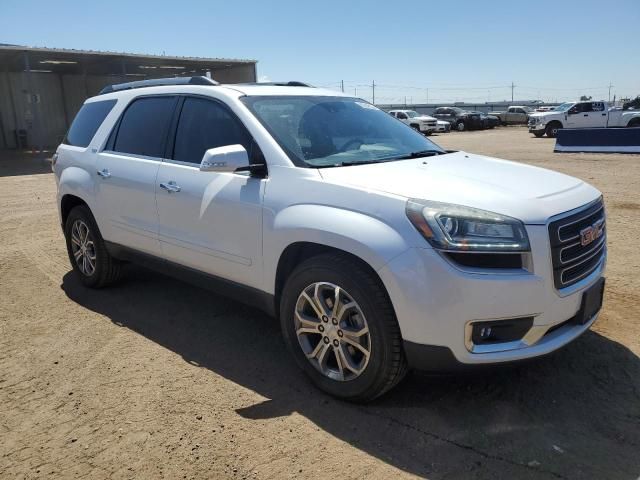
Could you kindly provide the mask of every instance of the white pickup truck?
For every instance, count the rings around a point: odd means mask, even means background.
[[[416,112],[412,110],[392,110],[387,113],[424,134],[429,135],[438,129],[437,120],[436,118]]]
[[[587,101],[583,102],[570,102],[561,104],[552,111],[535,113],[530,115],[528,124],[529,132],[538,137],[545,135],[552,138],[556,137],[559,129],[566,128],[595,128],[618,127],[640,127],[640,110],[636,109],[625,110],[618,107],[611,107],[607,102],[599,101]]]

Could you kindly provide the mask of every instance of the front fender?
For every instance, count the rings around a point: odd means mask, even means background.
[[[274,293],[277,266],[281,255],[290,244],[301,242],[309,242],[324,245],[348,252],[360,258],[377,271],[395,257],[408,249],[409,245],[396,229],[381,220],[359,212],[334,207],[311,204],[301,204],[285,208],[272,217],[271,222],[265,222],[264,253],[266,285],[270,293]]]

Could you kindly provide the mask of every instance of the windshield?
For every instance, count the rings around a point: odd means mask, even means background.
[[[248,96],[241,99],[250,110],[265,127],[297,166],[304,166],[317,168],[397,160],[417,152],[432,151],[439,153],[446,152],[415,130],[361,99],[342,97],[314,96]]]
[[[411,118],[419,117],[421,115],[414,111],[407,111],[406,114]]]
[[[570,103],[564,103],[554,108],[556,109],[553,110],[558,111],[562,111],[560,112],[566,111],[574,105],[574,103]]]

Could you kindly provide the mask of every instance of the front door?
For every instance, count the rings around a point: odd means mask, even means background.
[[[249,151],[253,148],[257,148],[243,125],[225,105],[211,99],[189,97],[184,99],[176,129],[175,140],[170,158],[164,161],[160,167],[156,183],[156,198],[159,217],[159,235],[163,256],[169,261],[236,282],[255,287],[260,286],[262,242],[262,203],[266,179],[252,177],[247,172],[235,173],[207,172],[198,170],[206,149],[228,145],[241,144]]]
[[[138,98],[128,106],[110,138],[105,149],[98,154],[96,165],[96,208],[102,235],[106,240],[147,253],[160,256],[161,252],[158,237],[158,219],[155,196],[156,179],[164,151],[167,133],[177,98],[168,96]]]

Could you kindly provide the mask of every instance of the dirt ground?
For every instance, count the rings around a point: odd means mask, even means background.
[[[517,479],[637,479],[640,474],[640,255],[638,246],[640,218],[640,155],[553,154],[553,140],[531,138],[523,128],[503,128],[492,131],[453,133],[432,138],[445,147],[517,160],[562,171],[592,183],[604,193],[608,210],[609,258],[605,307],[593,329],[561,352],[525,365],[471,375],[439,376],[410,375],[398,388],[372,404],[359,406],[343,403],[319,393],[294,366],[280,336],[277,322],[257,311],[172,279],[130,265],[120,286],[99,291],[84,289],[71,274],[55,209],[55,184],[46,162],[32,156],[16,157],[0,151],[0,478],[201,478],[266,479],[324,477],[342,478]]]

